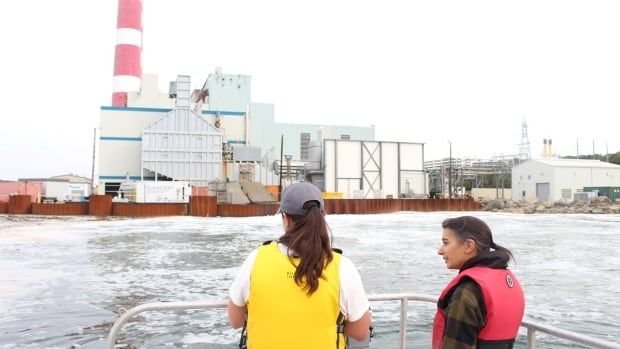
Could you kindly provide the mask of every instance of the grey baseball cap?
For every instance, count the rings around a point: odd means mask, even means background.
[[[281,199],[279,212],[283,212],[292,215],[305,215],[308,211],[302,207],[307,201],[317,201],[319,204],[319,208],[322,212],[324,209],[324,201],[322,197],[322,193],[315,185],[305,182],[299,182],[301,183],[296,183],[288,187],[283,191]]]

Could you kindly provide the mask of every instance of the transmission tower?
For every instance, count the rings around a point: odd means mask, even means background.
[[[525,119],[523,119],[522,126],[522,138],[519,149],[519,157],[520,161],[523,161],[531,159],[531,153],[529,140],[527,128],[527,124]]]

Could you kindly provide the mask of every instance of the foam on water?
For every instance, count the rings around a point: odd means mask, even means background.
[[[100,348],[120,309],[157,301],[223,300],[239,266],[250,252],[264,241],[277,238],[282,232],[281,217],[221,218],[174,217],[146,219],[96,219],[89,217],[0,216],[0,347],[13,348],[69,347]],[[494,232],[495,242],[511,249],[518,261],[512,267],[526,290],[526,318],[532,320],[610,340],[620,338],[617,315],[620,311],[620,292],[617,286],[620,267],[620,215],[523,215],[474,213],[488,222]],[[358,266],[368,293],[412,292],[436,295],[454,275],[437,255],[441,234],[441,220],[459,215],[454,212],[402,213],[379,215],[335,215],[327,217],[336,244]],[[121,335],[121,342],[153,347],[171,345],[185,347],[233,348],[239,332],[228,328],[225,309],[201,311],[143,313],[126,326]],[[398,302],[378,302],[372,304],[376,331],[373,347],[393,347],[398,341]],[[414,347],[427,347],[435,305],[426,303],[409,303],[407,343]],[[567,348],[569,344],[541,335],[538,346],[548,348]]]

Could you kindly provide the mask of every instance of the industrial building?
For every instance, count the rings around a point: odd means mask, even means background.
[[[530,160],[522,163],[512,168],[512,200],[522,200],[536,202],[556,201],[561,199],[573,200],[576,193],[587,191],[591,187],[620,187],[620,166],[613,164],[596,160],[560,159],[549,158],[537,160]]]
[[[424,196],[428,192],[423,159],[424,145],[416,143],[376,142],[374,126],[368,127],[275,123],[273,104],[252,102],[251,97],[251,75],[225,74],[218,67],[208,77],[201,88],[192,88],[190,76],[182,75],[170,83],[168,92],[159,91],[157,75],[143,75],[141,70],[142,38],[142,6],[140,1],[119,0],[112,105],[100,107],[100,123],[98,133],[98,169],[96,177],[97,193],[117,195],[123,183],[139,181],[182,181],[196,189],[207,188],[220,191],[221,183],[226,183],[225,193],[232,197],[240,197],[239,204],[245,201],[237,193],[244,188],[256,188],[247,183],[259,183],[270,186],[304,180],[313,182],[323,190],[337,193],[344,198],[372,198]]]
[[[98,180],[100,192],[112,193],[118,189],[121,182],[141,180],[179,180],[186,181],[195,186],[207,186],[209,182],[220,180],[246,180],[260,182],[267,185],[279,183],[280,145],[283,139],[283,153],[298,163],[307,161],[311,142],[321,141],[317,138],[374,141],[375,127],[334,126],[303,124],[288,124],[274,122],[274,104],[254,103],[250,100],[250,75],[222,74],[219,68],[207,78],[202,89],[191,90],[189,76],[180,76],[171,86],[169,93],[159,92],[157,77],[153,75],[144,75],[141,92],[127,92],[127,106],[102,106],[100,115]]]

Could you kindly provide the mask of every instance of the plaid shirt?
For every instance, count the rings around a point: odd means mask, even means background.
[[[446,318],[446,324],[443,342],[443,349],[477,349],[477,338],[479,331],[486,325],[486,313],[484,304],[479,287],[476,283],[471,280],[465,280],[456,287],[449,300],[448,306],[445,310]]]

